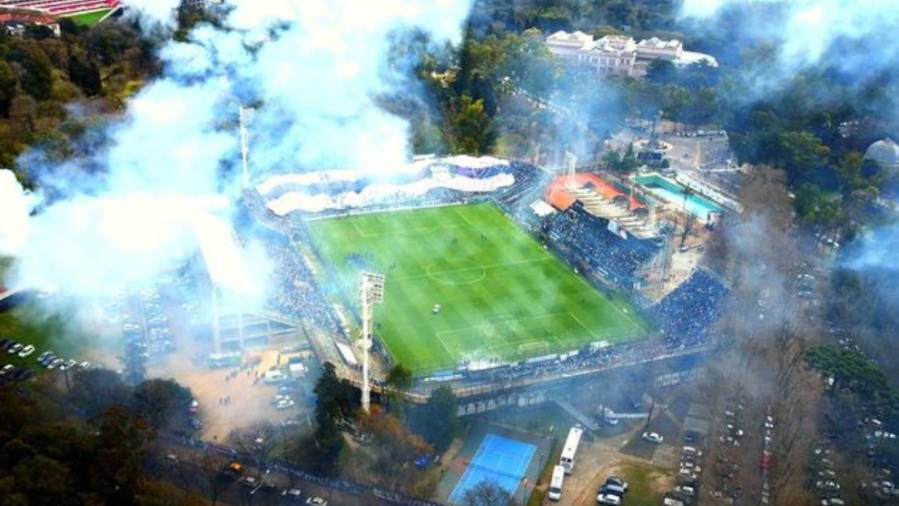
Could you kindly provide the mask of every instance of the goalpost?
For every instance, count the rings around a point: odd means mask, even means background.
[[[523,357],[534,356],[547,353],[550,347],[547,341],[539,340],[541,341],[531,341],[524,343],[518,345],[518,353],[519,357]]]

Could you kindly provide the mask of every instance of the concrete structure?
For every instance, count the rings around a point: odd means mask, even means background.
[[[884,169],[895,170],[899,169],[899,146],[891,138],[886,138],[872,143],[865,152],[865,158],[875,162]]]
[[[642,77],[651,61],[657,59],[669,60],[679,69],[704,60],[713,67],[717,67],[717,62],[714,57],[701,53],[685,51],[682,42],[676,39],[664,40],[654,37],[636,43],[632,37],[621,35],[609,35],[595,41],[592,36],[579,31],[572,33],[558,31],[548,36],[546,42],[548,50],[568,65],[590,69],[592,73],[601,77],[612,75],[620,75]]]

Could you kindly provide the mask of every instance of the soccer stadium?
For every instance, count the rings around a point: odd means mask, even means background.
[[[275,263],[264,312],[235,318],[219,307],[216,351],[241,350],[247,345],[284,343],[295,337],[306,340],[322,360],[332,361],[353,380],[362,363],[360,274],[370,272],[385,276],[383,302],[374,308],[371,330],[374,383],[395,363],[410,368],[419,382],[448,382],[454,386],[526,376],[537,379],[604,367],[618,359],[637,360],[695,350],[705,345],[727,289],[712,273],[695,268],[675,286],[661,290],[671,280],[672,233],[664,214],[672,207],[635,185],[605,174],[554,174],[528,163],[485,157],[458,156],[445,158],[424,157],[383,175],[348,170],[266,176],[244,193],[243,212],[235,224],[236,245],[260,242]],[[223,328],[242,320],[239,332]]]
[[[122,8],[122,3],[118,0],[1,0],[0,9],[37,12],[43,15],[55,17],[70,17],[77,20],[82,20],[86,23],[90,21],[94,22],[107,16],[117,10]]]

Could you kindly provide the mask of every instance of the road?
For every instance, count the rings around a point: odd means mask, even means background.
[[[435,506],[435,503],[401,496],[369,487],[337,480],[329,480],[308,474],[296,469],[289,472],[287,466],[272,465],[270,469],[264,470],[248,467],[244,470],[244,476],[254,476],[275,487],[252,487],[241,481],[223,478],[220,472],[224,464],[231,460],[225,455],[227,447],[219,445],[207,445],[203,448],[183,444],[179,438],[161,436],[150,453],[149,469],[157,477],[166,479],[179,486],[197,491],[210,500],[215,494],[217,503],[235,506],[285,506],[304,503],[308,497],[317,496],[326,499],[328,506],[386,506],[390,505],[423,506]],[[302,495],[298,500],[281,494],[292,487],[302,491]],[[177,456],[177,461],[171,461],[165,457],[169,454]],[[392,496],[393,501],[382,498]],[[243,461],[248,460],[235,458],[232,460]]]

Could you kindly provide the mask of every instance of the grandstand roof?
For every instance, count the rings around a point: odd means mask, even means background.
[[[253,279],[247,266],[241,249],[234,235],[230,224],[224,219],[208,213],[198,213],[193,218],[192,224],[204,262],[211,280],[216,286],[224,288],[240,293],[247,293],[253,291],[254,285]]]
[[[576,202],[580,201],[586,211],[595,216],[613,220],[626,232],[644,239],[657,236],[650,216],[648,220],[647,205],[634,195],[627,194],[620,188],[594,174],[575,174],[575,175],[558,177],[551,185],[547,195],[547,201],[561,211],[567,210]]]
[[[546,200],[553,206],[561,211],[567,210],[577,199],[566,190],[561,178],[559,178],[550,185]]]

